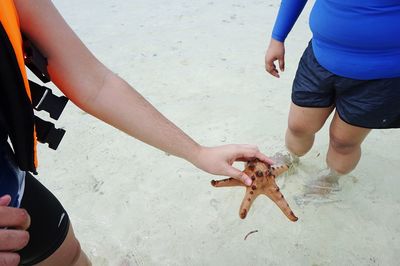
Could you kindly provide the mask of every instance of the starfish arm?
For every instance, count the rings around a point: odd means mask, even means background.
[[[281,192],[279,192],[278,186],[275,190],[269,193],[265,193],[271,200],[275,202],[275,203],[289,219],[289,220],[293,221],[297,221],[298,219],[294,214],[286,200]]]
[[[239,215],[241,219],[245,219],[250,209],[253,202],[258,195],[253,193],[255,192],[250,189],[246,189],[246,193],[241,204],[239,211]]]
[[[287,165],[283,164],[285,165],[273,166],[271,168],[271,173],[276,177],[287,171],[289,169]]]
[[[245,186],[242,182],[236,179],[232,178],[226,178],[228,179],[217,180],[213,180],[211,181],[211,185],[215,187],[223,187],[240,186]]]

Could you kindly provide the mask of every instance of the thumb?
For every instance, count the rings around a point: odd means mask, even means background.
[[[279,67],[282,72],[285,70],[285,60],[283,55],[282,57],[281,57],[277,60],[279,60]]]
[[[246,185],[246,186],[250,186],[252,183],[252,181],[250,177],[249,177],[243,172],[231,166],[229,166],[229,167],[226,172],[227,172],[227,175],[240,181]]]
[[[0,198],[0,206],[8,206],[11,201],[11,199],[10,195],[5,195],[1,197]]]

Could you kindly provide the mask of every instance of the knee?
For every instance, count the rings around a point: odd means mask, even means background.
[[[288,124],[288,132],[289,130],[291,134],[298,137],[302,137],[312,135],[316,133],[319,129],[320,128],[316,128],[311,125],[304,123],[304,122],[293,119],[289,119]]]
[[[332,149],[333,149],[338,153],[345,155],[350,154],[359,149],[360,148],[360,144],[353,141],[349,139],[345,139],[341,137],[334,134],[330,134],[330,145]]]
[[[76,265],[79,260],[82,253],[81,247],[79,242],[75,237],[73,234],[67,237],[67,241],[65,241],[63,245],[59,251],[60,251],[62,255],[61,256],[59,256],[64,258],[63,265]],[[72,231],[68,232],[71,233],[71,232]]]
[[[81,247],[79,242],[75,237],[72,243],[70,251],[71,253],[69,257],[71,260],[70,266],[71,265],[75,265],[79,259],[82,253]]]

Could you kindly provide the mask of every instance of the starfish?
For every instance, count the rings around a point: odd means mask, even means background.
[[[239,180],[233,178],[229,178],[221,180],[212,180],[211,184],[215,187],[245,186],[246,190],[245,196],[240,207],[239,216],[243,219],[246,217],[251,205],[260,194],[264,194],[277,204],[284,214],[292,221],[297,221],[298,219],[293,213],[275,181],[275,178],[289,169],[288,165],[283,165],[275,167],[260,161],[258,159],[254,159],[246,163],[245,168],[243,172],[253,180],[251,186],[246,186]]]

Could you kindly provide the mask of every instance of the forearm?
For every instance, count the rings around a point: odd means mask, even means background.
[[[299,16],[304,8],[304,7],[308,0],[282,0],[272,33],[272,38],[278,41],[283,42],[293,27]]]

